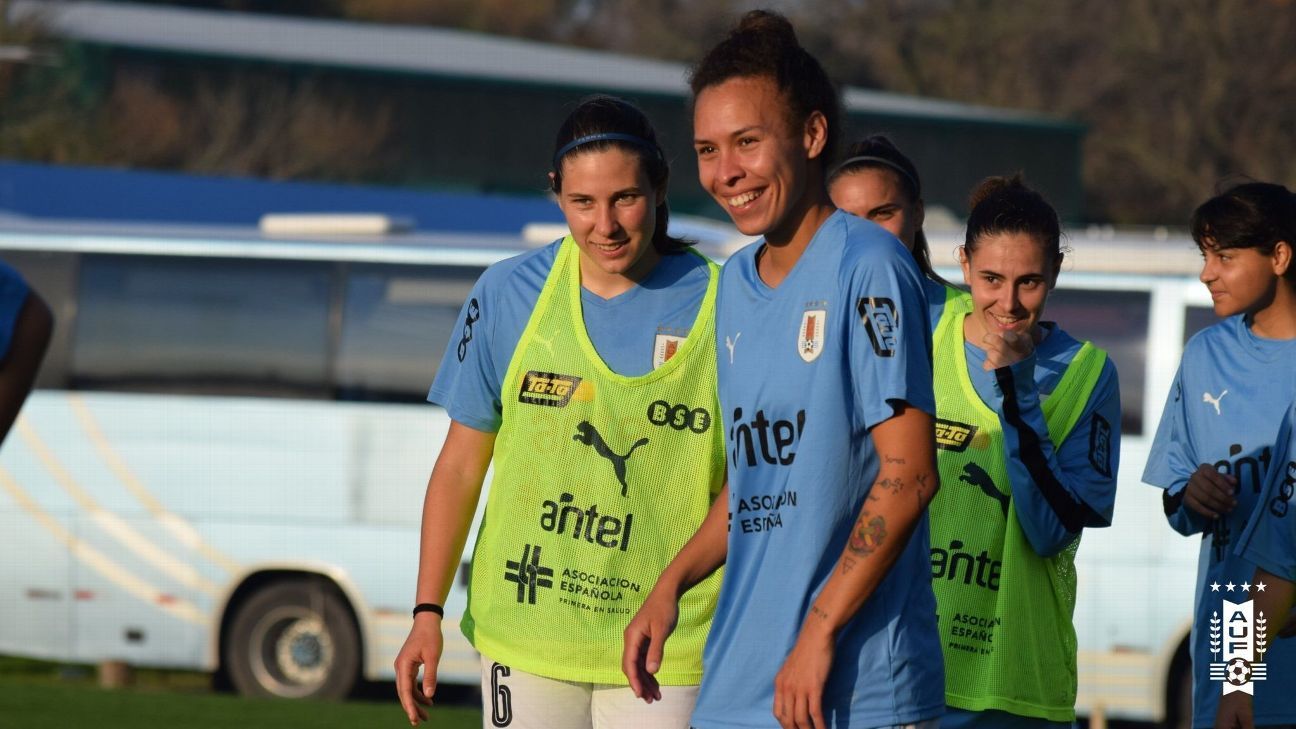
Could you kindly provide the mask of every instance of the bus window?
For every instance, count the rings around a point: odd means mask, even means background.
[[[1190,338],[1198,332],[1216,323],[1221,320],[1214,313],[1213,306],[1187,306],[1185,310],[1185,318],[1183,330],[1183,341],[1185,345]]]
[[[1108,352],[1118,371],[1121,395],[1122,431],[1123,435],[1141,435],[1143,431],[1143,397],[1149,326],[1150,293],[1142,291],[1092,290],[1059,288],[1050,293],[1045,314],[1045,320],[1052,320],[1077,339],[1090,341]]]
[[[358,265],[351,268],[347,277],[342,329],[337,358],[336,381],[338,398],[349,400],[367,400],[424,402],[452,331],[457,337],[463,323],[457,321],[459,312],[481,270],[477,268],[425,267]]]
[[[327,397],[328,316],[332,265],[323,263],[248,259],[162,257],[113,255],[85,255],[81,261],[76,329],[73,335],[71,383],[74,388],[204,394]]]

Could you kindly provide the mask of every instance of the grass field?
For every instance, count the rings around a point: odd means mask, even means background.
[[[209,690],[210,680],[205,674],[163,671],[138,671],[132,688],[116,690],[99,689],[92,669],[0,657],[0,729],[65,729],[69,727],[94,727],[98,729],[137,729],[141,727],[165,727],[177,729],[249,729],[293,727],[329,729],[409,726],[393,694],[383,699],[380,685],[365,688],[364,698],[341,703],[258,699],[249,699]],[[462,706],[433,709],[430,725],[439,729],[475,729],[480,726],[480,710]]]

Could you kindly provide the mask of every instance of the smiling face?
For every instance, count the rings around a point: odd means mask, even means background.
[[[562,159],[561,189],[558,193],[559,204],[573,238],[580,250],[581,276],[584,287],[606,299],[624,292],[652,271],[660,257],[652,243],[656,228],[656,207],[664,201],[665,191],[653,189],[638,156],[616,146],[599,151],[575,152]]]
[[[788,120],[787,103],[772,80],[765,77],[736,77],[706,88],[697,95],[694,112],[694,145],[698,160],[700,182],[745,235],[763,235],[771,241],[790,241],[801,227],[813,197],[811,187],[812,160],[821,154],[826,136],[826,123],[817,111],[801,128],[793,129]]]
[[[867,167],[840,175],[830,184],[829,193],[833,202],[840,209],[876,223],[896,236],[912,254],[914,249],[917,231],[921,228],[924,212],[921,201],[911,201],[897,174],[893,171],[874,167]]]
[[[1267,307],[1273,301],[1280,282],[1281,271],[1275,255],[1267,255],[1255,248],[1216,248],[1203,244],[1202,250],[1204,261],[1200,279],[1210,291],[1215,315],[1225,317],[1241,313],[1253,314]]]
[[[1051,260],[1041,241],[1031,234],[1006,232],[982,235],[972,252],[962,251],[963,278],[970,288],[975,311],[965,319],[964,332],[968,342],[981,347],[987,334],[1011,332],[1038,340],[1038,323],[1043,313],[1048,293],[1056,283],[1062,259]]]

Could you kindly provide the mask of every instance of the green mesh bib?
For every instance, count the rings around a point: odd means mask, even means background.
[[[935,392],[937,407],[936,436],[941,487],[930,508],[932,572],[946,672],[946,703],[971,712],[992,709],[1059,722],[1073,720],[1077,685],[1075,632],[1072,623],[1076,581],[1074,558],[1079,539],[1050,559],[1037,555],[1023,532],[1011,497],[1000,418],[981,401],[968,376],[962,325],[971,308],[969,301],[947,308],[934,334]],[[1042,405],[1052,443],[1060,445],[1078,420],[1103,368],[1106,353],[1085,342],[1055,389]]]
[[[505,376],[502,393],[502,425],[496,439],[490,491],[476,546],[463,631],[480,653],[528,673],[569,681],[626,684],[621,668],[623,631],[662,571],[698,528],[723,483],[725,457],[717,394],[714,309],[718,270],[709,263],[710,282],[688,338],[673,344],[664,363],[644,376],[628,377],[612,372],[597,354],[584,328],[580,297],[579,250],[570,237],[564,240]],[[697,684],[702,676],[701,653],[721,581],[718,572],[683,596],[677,629],[668,642],[658,680],[667,685]]]

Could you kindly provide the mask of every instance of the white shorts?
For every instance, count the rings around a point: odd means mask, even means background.
[[[661,700],[648,704],[635,697],[628,686],[565,681],[547,678],[512,669],[482,656],[483,729],[662,729],[687,729],[698,693],[698,686],[661,686]]]

